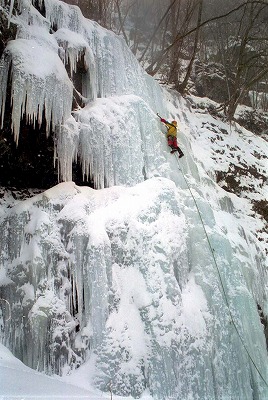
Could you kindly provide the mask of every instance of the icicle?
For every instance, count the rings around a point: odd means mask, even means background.
[[[14,135],[15,142],[18,143],[20,128],[20,122],[24,114],[30,123],[34,124],[36,120],[40,126],[41,125],[44,109],[46,121],[46,130],[48,135],[51,126],[53,131],[70,116],[72,103],[72,85],[62,64],[56,54],[48,48],[42,47],[33,40],[18,39],[9,43],[5,50],[2,63],[3,67],[0,72],[0,82],[3,93],[0,98],[1,110],[3,121],[5,95],[7,86],[7,73],[11,64],[11,90],[12,112],[12,128]]]
[[[135,96],[124,96],[105,99],[97,99],[95,103],[75,112],[73,117],[77,120],[73,138],[63,130],[59,135],[57,148],[61,179],[66,180],[71,179],[71,170],[74,154],[78,154],[82,164],[82,172],[85,177],[93,179],[97,188],[116,185],[132,185],[153,175],[161,163],[160,156],[156,156],[155,148],[160,145],[158,134],[149,140],[148,132],[152,130],[157,132],[157,121],[152,120],[152,112],[142,100]]]
[[[10,0],[9,10],[8,23],[8,29],[10,26],[10,24],[13,11],[14,5],[14,0]]]
[[[77,158],[79,142],[79,136],[78,125],[72,116],[70,117],[62,127],[58,130],[57,137],[57,153],[59,169],[59,176],[61,176],[62,181],[72,181],[72,164]]]
[[[3,128],[3,124],[5,111],[6,97],[7,90],[8,74],[10,64],[11,60],[10,58],[10,54],[7,53],[6,55],[1,58],[0,63],[0,106],[1,124],[1,128]]]
[[[51,22],[52,26],[56,26],[58,29],[62,28],[66,28],[74,32],[78,33],[82,33],[83,27],[84,18],[82,14],[80,9],[76,6],[69,5],[65,3],[60,1],[48,0],[44,0],[45,7],[46,11],[46,15],[47,19]]]
[[[77,69],[77,63],[81,62],[81,59],[84,63],[85,72],[82,76],[82,95],[84,99],[84,103],[89,101],[95,100],[96,96],[96,81],[95,77],[96,73],[96,68],[94,56],[92,51],[88,44],[82,35],[78,34],[67,29],[61,28],[56,31],[54,35],[60,47],[60,49],[64,49],[64,52],[62,52],[61,57],[64,63],[69,65],[71,77],[73,77],[73,73],[75,73]]]

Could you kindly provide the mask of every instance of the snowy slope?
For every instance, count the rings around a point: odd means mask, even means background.
[[[27,367],[20,361],[13,356],[11,352],[6,349],[3,345],[0,345],[0,383],[1,391],[0,396],[1,400],[6,400],[28,398],[43,400],[48,399],[54,400],[63,399],[97,399],[96,393],[89,392],[73,385],[67,384],[58,378],[52,378],[37,372]]]
[[[53,111],[47,115],[47,121],[55,127],[60,174],[65,182],[25,200],[15,200],[6,191],[1,201],[0,258],[1,302],[1,342],[30,368],[52,375],[63,375],[66,382],[75,384],[98,396],[108,397],[111,386],[113,395],[162,399],[205,400],[268,399],[267,355],[264,331],[257,307],[267,316],[267,237],[264,220],[254,210],[254,202],[267,197],[267,142],[238,127],[231,130],[223,121],[208,114],[209,100],[191,97],[187,100],[162,88],[144,73],[121,39],[82,17],[78,9],[57,1],[45,1],[46,19],[25,2],[21,16],[14,19],[20,26],[18,39],[10,43],[1,65],[2,106],[5,100],[6,78],[5,72],[13,59],[13,85],[17,87],[13,111],[13,134],[18,138],[22,104],[29,119],[41,118],[40,109],[49,101]],[[85,74],[82,95],[87,103],[71,112],[70,89],[72,84],[63,65],[68,60],[74,75],[76,61],[83,53],[85,57]],[[156,111],[167,118],[179,120],[181,146],[186,156],[180,160],[170,153]],[[70,181],[72,165],[78,154],[81,159],[85,175],[92,175],[97,190],[79,186]],[[258,171],[258,177],[244,173],[238,196],[224,180],[231,167],[241,171]],[[40,378],[39,395],[57,393],[60,385],[58,378],[45,388],[45,377],[33,372],[36,380]],[[2,357],[1,378],[5,379],[10,357]],[[16,373],[23,380],[29,369],[16,363]],[[15,395],[16,388],[12,380],[5,385],[6,395]],[[24,396],[36,395],[36,387],[28,388],[24,380]],[[42,68],[38,67],[35,58],[42,52]],[[50,23],[56,32],[49,32]]]

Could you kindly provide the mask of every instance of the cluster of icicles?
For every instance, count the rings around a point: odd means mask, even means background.
[[[90,173],[95,181],[95,187],[102,187],[117,184],[131,184],[131,171],[126,173],[124,183],[115,170],[119,168],[111,158],[111,152],[106,143],[126,132],[128,137],[133,134],[140,142],[146,133],[148,119],[153,124],[152,128],[156,131],[160,129],[152,119],[154,111],[163,112],[162,91],[158,84],[144,72],[122,39],[114,34],[102,28],[96,23],[84,18],[79,8],[56,0],[44,0],[45,17],[28,1],[22,0],[19,5],[19,14],[15,17],[9,11],[9,21],[17,24],[17,35],[15,40],[10,41],[5,49],[0,62],[0,116],[3,127],[6,101],[11,91],[12,115],[12,127],[15,143],[19,144],[21,121],[24,117],[29,125],[41,127],[43,121],[46,125],[46,133],[55,135],[55,158],[57,162],[60,181],[72,181],[72,162],[81,162],[83,173],[86,178]],[[99,105],[114,115],[114,123],[106,122],[102,115],[94,114]],[[136,183],[148,176],[148,164],[145,160],[137,176]],[[119,145],[118,160],[122,158],[122,147],[133,150],[133,145],[124,137]],[[140,145],[135,158],[145,159],[144,152]],[[136,112],[133,113],[133,98],[127,101],[125,95],[135,95]],[[140,107],[145,113],[141,127]],[[105,98],[111,100],[104,106],[100,101]],[[76,105],[73,99],[78,96],[80,103]],[[122,95],[125,101],[120,101]]]

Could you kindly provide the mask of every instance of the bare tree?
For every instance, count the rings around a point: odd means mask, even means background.
[[[216,30],[221,33],[221,40],[217,43],[220,44],[219,51],[221,61],[224,66],[226,75],[226,82],[229,89],[229,98],[226,102],[226,108],[228,119],[233,119],[237,106],[240,103],[248,96],[249,90],[253,90],[261,80],[268,77],[268,53],[267,49],[268,37],[267,27],[268,7],[268,3],[252,1],[249,0],[245,2],[238,19],[229,21],[227,33],[225,24],[225,33],[223,34],[222,23],[215,26]]]
[[[172,2],[165,15],[165,19],[163,22],[164,29],[162,31],[162,38],[161,42],[165,45],[158,48],[158,51],[154,53],[146,70],[152,75],[154,75],[162,69],[165,64],[167,82],[177,84],[180,74],[184,80],[185,75],[184,70],[185,61],[190,60],[193,48],[193,40],[187,33],[193,26],[195,22],[196,11],[200,2],[199,0],[178,0]]]
[[[175,88],[177,88],[180,93],[184,94],[185,91],[190,77],[191,75],[193,64],[196,57],[197,51],[198,50],[200,26],[201,22],[203,6],[203,0],[199,0],[198,8],[197,23],[197,28],[194,35],[194,40],[192,54],[189,63],[187,67],[186,73],[182,83],[178,82],[175,86]]]

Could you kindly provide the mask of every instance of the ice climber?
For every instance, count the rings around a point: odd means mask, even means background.
[[[171,123],[167,121],[158,114],[156,115],[160,118],[161,122],[165,124],[167,128],[167,132],[166,134],[168,142],[168,146],[170,146],[172,150],[171,149],[171,153],[173,153],[178,150],[179,158],[183,157],[184,154],[177,144],[177,121],[173,120]]]

